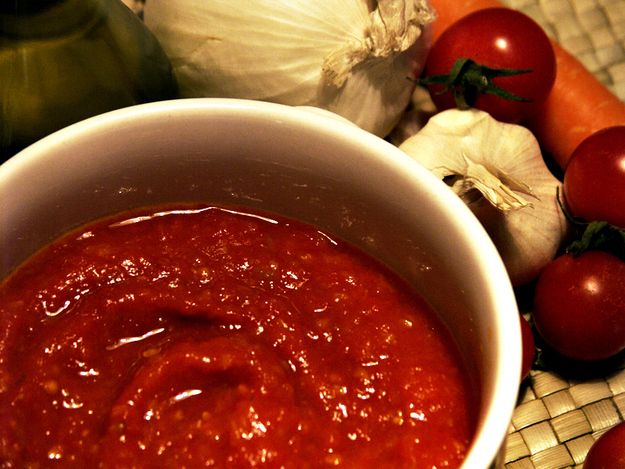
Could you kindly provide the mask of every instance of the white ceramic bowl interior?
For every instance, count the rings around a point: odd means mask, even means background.
[[[41,140],[0,166],[0,279],[28,256],[65,231],[105,215],[136,207],[173,202],[207,201],[212,203],[258,207],[305,221],[358,245],[393,268],[408,281],[429,301],[452,331],[481,392],[477,434],[463,468],[488,468],[500,452],[517,398],[521,358],[521,340],[515,298],[501,260],[484,230],[464,204],[440,181],[392,145],[328,113],[253,101],[217,99],[190,99],[149,104],[114,111],[71,126]]]

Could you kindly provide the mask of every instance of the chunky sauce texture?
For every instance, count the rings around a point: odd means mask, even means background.
[[[59,240],[37,254],[0,285],[0,466],[5,467],[265,467],[458,467],[466,453],[474,430],[473,402],[468,379],[449,334],[425,303],[387,270],[362,253],[306,225],[278,217],[208,206],[128,214],[92,224]]]

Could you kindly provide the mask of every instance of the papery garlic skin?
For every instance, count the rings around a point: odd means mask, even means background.
[[[431,43],[429,24],[435,18],[426,0],[327,0],[316,2],[305,0],[248,0],[244,1],[220,0],[147,0],[144,9],[144,21],[158,39],[171,60],[183,97],[229,97],[270,101],[284,104],[316,106],[335,112],[371,132],[381,136],[387,135],[400,118],[410,99],[416,75],[420,72]]]
[[[567,221],[558,203],[557,192],[562,185],[546,166],[536,139],[530,131],[522,126],[498,122],[487,113],[477,110],[460,110],[452,109],[433,116],[425,127],[402,143],[400,148],[439,177],[452,180],[451,187],[466,203],[483,225],[498,249],[513,284],[522,285],[534,279],[543,267],[553,259],[563,240],[567,229]]]

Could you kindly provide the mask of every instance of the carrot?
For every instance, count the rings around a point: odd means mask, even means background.
[[[614,125],[625,125],[625,104],[607,88],[581,63],[554,40],[553,45],[557,63],[557,71],[554,86],[547,100],[539,106],[527,125],[536,136],[545,152],[553,158],[560,167],[564,169],[573,151],[581,141],[596,131]],[[434,40],[449,26],[462,17],[480,9],[506,6],[497,0],[429,0],[437,15],[437,19],[431,27]]]
[[[573,151],[587,137],[598,130],[615,125],[625,125],[625,104],[598,80],[573,56],[557,44],[554,44],[557,63],[557,72],[555,84],[546,102],[541,104],[528,124],[547,153],[549,153],[562,169],[564,169]]]
[[[445,29],[465,15],[481,9],[495,7],[503,7],[504,5],[499,0],[429,0],[431,6],[435,11],[436,15],[436,19],[432,25],[432,29],[433,39],[436,40]]]

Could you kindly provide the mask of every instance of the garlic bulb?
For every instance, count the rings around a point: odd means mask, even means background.
[[[477,110],[462,110],[452,109],[433,116],[425,127],[402,143],[400,148],[450,185],[452,189],[464,200],[483,225],[498,249],[513,284],[520,285],[531,281],[547,263],[552,260],[561,244],[566,233],[566,219],[558,203],[557,191],[561,184],[545,165],[537,140],[530,131],[521,126],[498,122],[487,113]]]
[[[434,18],[426,0],[326,0],[313,2],[306,0],[249,0],[242,2],[227,0],[146,0],[143,20],[156,36],[171,60],[183,97],[225,97],[255,99],[294,105],[316,106],[335,112],[369,131],[381,136],[388,134],[408,103],[414,86],[414,78],[420,71],[431,42],[428,25]]]

